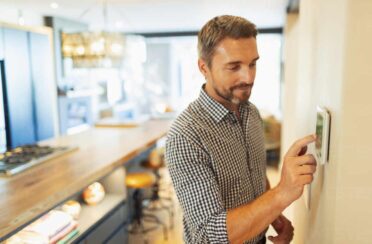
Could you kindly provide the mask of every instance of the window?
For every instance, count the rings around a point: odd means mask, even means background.
[[[166,37],[146,38],[147,56],[147,60],[145,64],[145,77],[146,82],[150,82],[154,91],[159,89],[158,93],[164,95],[156,101],[161,102],[171,105],[178,112],[182,111],[189,103],[197,98],[199,94],[201,85],[205,82],[197,66],[197,36],[183,36],[181,37]],[[281,43],[282,35],[278,33],[274,34],[265,34],[258,35],[257,39],[260,58],[258,62],[256,79],[252,95],[250,100],[260,109],[276,115],[280,115],[280,91],[281,69]]]

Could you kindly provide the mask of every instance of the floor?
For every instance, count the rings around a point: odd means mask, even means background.
[[[168,239],[166,240],[164,239],[163,232],[161,228],[157,228],[157,229],[149,233],[144,236],[139,234],[135,235],[129,235],[129,244],[140,244],[144,243],[153,244],[183,244],[182,233],[182,211],[180,207],[173,191],[171,190],[168,194],[173,200],[175,212],[174,219],[174,228],[168,231]],[[273,167],[268,167],[267,173],[270,183],[272,186],[277,184],[280,178],[280,173],[278,169]],[[156,215],[164,222],[169,226],[169,216],[166,211],[160,210],[161,211],[156,211]],[[170,181],[169,176],[165,168],[162,173],[164,176],[164,184],[168,185]],[[292,211],[290,207],[284,213],[287,218],[292,219]],[[275,231],[270,227],[267,233],[267,236],[271,235],[275,235]],[[267,243],[271,243],[269,240]]]

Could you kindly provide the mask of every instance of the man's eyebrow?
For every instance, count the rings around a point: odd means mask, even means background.
[[[259,56],[257,57],[251,61],[253,62],[257,61],[260,57]]]
[[[226,66],[233,65],[241,64],[243,62],[239,61],[231,61],[225,64]]]
[[[243,62],[241,61],[231,61],[227,63],[226,62],[225,66],[234,65],[240,64]],[[261,57],[257,56],[259,57],[254,58],[251,62],[255,62]]]

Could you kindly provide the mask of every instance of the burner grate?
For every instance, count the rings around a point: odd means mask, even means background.
[[[10,151],[0,154],[0,174],[9,176],[20,172],[26,169],[56,157],[62,155],[77,148],[75,147],[58,147],[42,146],[35,144],[31,145],[27,145],[20,147],[18,147]]]

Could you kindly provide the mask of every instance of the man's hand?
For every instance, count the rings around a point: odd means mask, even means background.
[[[316,170],[316,160],[312,154],[305,154],[307,150],[307,145],[315,141],[317,137],[314,135],[310,135],[298,140],[293,144],[285,155],[281,175],[281,179],[278,186],[282,192],[283,197],[288,204],[289,204],[297,199],[301,196],[303,191],[304,185],[311,183],[313,179],[313,175]]]
[[[293,233],[294,229],[291,223],[285,216],[281,215],[271,224],[277,233],[278,235],[274,237],[270,236],[267,238],[275,244],[288,244],[293,238]]]

